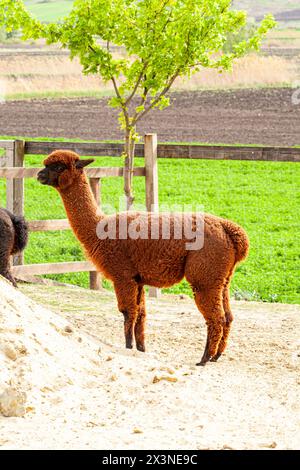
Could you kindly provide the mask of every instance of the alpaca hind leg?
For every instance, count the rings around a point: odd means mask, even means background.
[[[16,281],[12,275],[10,271],[7,271],[5,275],[4,273],[4,277],[11,282],[14,287],[17,288],[18,286],[16,282]]]
[[[0,275],[1,275],[5,278],[12,283],[13,286],[17,288],[18,287],[16,281],[9,270],[1,270],[0,268]]]
[[[217,353],[211,360],[211,361],[216,362],[225,350],[227,345],[229,335],[231,327],[231,324],[233,320],[233,315],[231,309],[230,302],[230,298],[229,285],[226,285],[223,290],[223,306],[225,314],[225,323],[223,327],[223,335],[221,340],[219,344]]]
[[[17,284],[14,278],[11,273],[10,268],[10,262],[11,242],[8,246],[4,245],[6,246],[0,248],[0,274],[13,284],[14,287],[17,287]]]
[[[146,313],[145,296],[145,292],[143,286],[139,286],[138,289],[138,300],[137,300],[139,312],[138,310],[138,316],[135,324],[135,328],[134,330],[137,350],[142,351],[140,352],[145,352],[145,327]]]
[[[118,302],[118,307],[121,313],[123,313],[124,319],[124,328],[125,340],[126,348],[131,349],[133,348],[134,329],[138,314],[137,296],[138,294],[138,286],[135,282],[131,281],[124,281],[123,283],[119,283],[114,285],[117,298]]]
[[[222,338],[225,319],[222,301],[222,290],[209,289],[211,290],[198,292],[197,290],[195,293],[195,301],[198,308],[205,318],[207,326],[207,337],[206,346],[201,360],[197,365],[203,366],[213,357],[217,354],[219,344]]]

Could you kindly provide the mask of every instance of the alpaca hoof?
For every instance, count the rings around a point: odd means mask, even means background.
[[[198,366],[205,366],[207,362],[209,362],[211,360],[212,356],[209,355],[207,351],[205,351],[202,357],[200,362],[195,365]]]
[[[145,346],[143,345],[137,345],[136,348],[137,346],[137,350],[141,352],[145,352],[146,350]]]
[[[218,353],[210,359],[210,362],[217,362],[220,357],[221,357],[221,353]]]
[[[6,279],[14,286],[12,287],[18,288],[18,286],[16,282],[13,278],[7,277]]]
[[[198,366],[202,366],[202,367],[206,365],[208,361],[209,360],[201,360],[200,362],[195,365]]]

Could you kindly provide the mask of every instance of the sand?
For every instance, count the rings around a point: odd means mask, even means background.
[[[195,367],[204,346],[206,332],[204,322],[189,298],[172,296],[150,301],[147,338],[148,352],[126,351],[123,346],[121,315],[117,312],[114,294],[88,291],[66,287],[24,286],[18,291],[0,278],[0,449],[270,449],[297,449],[300,445],[299,367],[300,345],[299,336],[300,306],[238,302],[234,302],[235,322],[228,350],[218,363],[211,363],[203,368]]]

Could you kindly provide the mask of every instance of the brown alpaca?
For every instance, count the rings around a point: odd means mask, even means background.
[[[11,256],[21,252],[25,249],[28,241],[28,227],[24,217],[16,216],[6,209],[0,208],[0,274],[11,282],[17,288],[17,284],[11,272],[10,259]]]
[[[204,246],[199,250],[187,250],[188,238],[177,239],[173,236],[169,239],[163,239],[160,230],[158,239],[151,239],[150,232],[156,222],[161,230],[167,216],[132,212],[106,216],[99,212],[83,168],[94,160],[80,160],[79,156],[73,152],[60,150],[54,152],[44,161],[45,167],[38,175],[39,182],[55,187],[61,196],[73,231],[83,246],[88,257],[102,274],[113,282],[119,309],[123,313],[126,347],[132,349],[135,336],[137,350],[145,351],[145,321],[146,315],[144,285],[159,287],[168,287],[179,282],[185,277],[193,289],[196,304],[207,322],[207,340],[205,350],[199,365],[203,365],[209,360],[216,361],[225,350],[233,316],[230,308],[229,289],[230,281],[237,263],[246,258],[249,246],[248,238],[244,230],[232,222],[208,214],[204,214]],[[140,232],[146,227],[147,238],[134,239],[121,235],[122,227],[128,227],[134,222],[138,223]],[[115,223],[116,229],[115,239],[99,237],[99,223],[108,226]],[[167,215],[172,228],[182,223],[182,214]],[[194,226],[196,214],[188,214],[187,218]]]

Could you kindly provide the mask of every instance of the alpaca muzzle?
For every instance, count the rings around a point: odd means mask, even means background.
[[[49,175],[47,174],[48,172],[44,169],[39,172],[37,176],[37,180],[42,184],[44,184],[44,185],[48,183]]]

